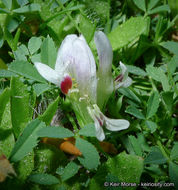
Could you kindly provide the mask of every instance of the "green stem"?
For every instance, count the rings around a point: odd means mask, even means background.
[[[69,120],[73,126],[75,133],[79,132],[78,131],[78,128],[75,122],[75,121],[72,116],[69,115],[71,114],[67,114],[67,116],[69,119]]]

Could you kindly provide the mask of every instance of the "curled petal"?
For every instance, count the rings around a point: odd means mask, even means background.
[[[121,87],[127,88],[128,87],[132,84],[132,79],[130,77],[126,77],[128,78],[124,81],[122,82],[116,82],[115,87],[115,89],[117,89]]]
[[[121,87],[125,87],[125,88],[130,86],[132,84],[132,80],[129,76],[128,78],[128,74],[127,67],[121,62],[120,61],[121,73],[116,79],[115,82],[115,89],[117,89]]]
[[[106,128],[111,131],[118,131],[123,130],[128,128],[130,124],[129,121],[122,119],[110,119],[106,117],[105,116],[105,120]]]
[[[127,67],[121,62],[120,61],[121,73],[122,75],[126,77],[128,76],[128,74]]]
[[[63,76],[61,74],[61,76],[54,70],[45,64],[39,62],[35,62],[34,64],[36,68],[42,77],[49,81],[50,82],[58,86],[60,86],[60,81],[61,81]]]
[[[96,136],[99,141],[103,141],[105,139],[105,135],[103,129],[100,125],[100,123],[96,120],[95,119],[95,124]]]

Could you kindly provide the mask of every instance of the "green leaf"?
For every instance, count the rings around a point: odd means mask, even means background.
[[[2,92],[4,93],[0,94],[0,109],[1,107],[0,112],[0,122],[1,124],[2,117],[7,103],[8,103],[10,96],[10,90],[11,89],[7,88]]]
[[[35,183],[43,185],[52,185],[57,184],[59,183],[59,179],[54,176],[53,176],[49,174],[37,173],[38,174],[33,174],[29,176],[28,180]]]
[[[161,42],[163,43],[159,44],[168,50],[172,53],[176,55],[178,52],[178,42],[170,41],[166,41],[168,42]]]
[[[80,167],[79,165],[78,165],[74,162],[69,162],[66,167],[62,170],[62,173],[61,170],[60,172],[61,168],[59,168],[56,170],[56,174],[57,172],[60,176],[61,175],[62,182],[63,181],[65,181],[72,177],[76,174],[77,174]],[[59,173],[58,172],[59,169]]]
[[[146,118],[148,119],[155,115],[156,111],[157,112],[159,105],[160,100],[159,99],[160,97],[158,92],[156,91],[152,93],[148,100],[147,105],[148,105],[147,107],[147,111]]]
[[[129,135],[128,137],[131,144],[133,148],[136,155],[141,156],[142,156],[142,151],[141,146],[138,140],[135,136]]]
[[[133,155],[129,155],[124,152],[122,152],[117,156],[113,158],[109,158],[107,162],[106,161],[106,165],[111,173],[116,176],[118,176],[118,177],[121,182],[138,183],[139,183],[141,175],[143,171],[143,159],[140,157]]]
[[[3,4],[5,5],[8,10],[11,10],[12,6],[12,0],[2,0]]]
[[[47,84],[35,84],[34,83],[33,88],[37,96],[39,96],[45,92],[51,89],[51,86]]]
[[[172,161],[175,161],[173,160],[178,161],[178,142],[176,142],[173,147],[171,151],[171,153],[170,157]]]
[[[50,126],[52,127],[46,127],[41,129],[37,132],[38,136],[39,137],[43,137],[58,138],[63,138],[72,137],[75,135],[72,133],[73,132],[65,128],[61,127],[54,127]]]
[[[32,151],[35,146],[36,146],[38,141],[37,140],[38,137],[37,132],[39,130],[45,126],[46,125],[37,119],[35,120],[34,120],[27,125],[22,134],[18,139],[11,153],[11,155],[10,157],[12,162],[16,162],[24,158],[28,153]]]
[[[57,55],[57,51],[53,40],[48,35],[47,37],[43,42],[41,46],[41,59],[42,63],[46,64],[52,68],[54,69],[55,64]]]
[[[35,52],[39,50],[42,43],[42,42],[41,38],[37,37],[33,37],[29,40],[28,44],[28,48],[30,52],[31,55],[35,53]]]
[[[33,151],[28,154],[22,159],[18,162],[17,167],[18,168],[15,168],[16,173],[17,171],[18,179],[19,179],[23,181],[25,181],[29,175],[30,175],[34,168],[34,153]]]
[[[147,19],[145,19],[142,17],[133,17],[131,18],[121,25],[120,25],[113,30],[108,36],[109,40],[110,40],[112,47],[114,51],[123,47],[127,45],[131,42],[132,42],[136,39],[142,34],[146,31],[147,27]]]
[[[91,22],[85,15],[81,15],[79,26],[82,33],[88,43],[91,41],[94,35],[95,30],[96,26],[92,23]]]
[[[155,80],[160,82],[159,69],[160,68],[154,67],[151,65],[150,65],[146,67],[146,72],[147,72],[150,77],[151,75],[151,79],[152,78]]]
[[[14,76],[11,80],[11,114],[13,129],[14,132],[16,137],[18,137],[25,127],[27,123],[31,120],[32,116],[31,114],[30,116],[30,96],[27,89],[27,86],[22,83],[19,78],[14,78]]]
[[[169,162],[169,175],[172,183],[173,182],[176,190],[177,188],[178,190],[178,179],[177,181],[178,177],[178,165],[172,162]]]
[[[129,73],[130,73],[140,76],[146,76],[147,74],[144,70],[138,67],[131,65],[126,65],[127,68]]]
[[[41,7],[39,4],[33,3],[32,4],[26,5],[17,9],[14,9],[13,12],[16,13],[27,13],[31,12],[40,11]]]
[[[173,75],[176,70],[176,69],[178,66],[178,54],[176,55],[174,55],[168,63],[168,68],[171,74]]]
[[[15,76],[17,76],[15,73],[4,69],[0,69],[0,78],[9,78]]]
[[[158,13],[163,12],[170,12],[170,8],[169,5],[164,5],[157,7],[149,11],[148,12],[149,15]]]
[[[116,180],[117,184],[118,182],[129,183],[134,183],[138,184],[140,180],[141,175],[143,171],[143,159],[140,157],[133,155],[129,155],[124,152],[123,152],[118,155],[114,157],[109,158],[106,163],[101,166],[98,170],[96,174],[91,180],[90,184],[89,185],[89,190],[94,190],[92,189],[100,190],[102,186],[103,188],[104,182],[107,182],[108,176],[116,176],[114,177],[114,181]],[[130,189],[135,189],[135,187],[127,187]],[[113,189],[115,189],[115,187],[109,186]],[[115,177],[117,176],[118,178]]]
[[[54,102],[52,102],[41,116],[39,116],[39,119],[45,122],[47,124],[45,125],[49,125],[51,122],[51,121],[57,110],[60,97],[58,96]]]
[[[43,78],[41,76],[38,72],[33,65],[25,61],[14,61],[14,63],[13,61],[9,67],[9,70],[14,72],[15,73],[16,73],[30,79],[35,80],[39,82],[46,83],[46,80]]]
[[[161,0],[149,0],[148,3],[147,8],[148,6],[148,10],[150,10],[156,6],[156,4]]]
[[[96,137],[96,132],[94,124],[92,123],[93,124],[88,124],[83,127],[79,132],[79,135],[90,137]]]
[[[162,153],[158,147],[152,147],[150,152],[146,158],[145,157],[144,164],[162,164],[166,163],[167,159],[164,157]]]
[[[168,91],[170,90],[170,86],[168,82],[168,79],[164,72],[161,68],[154,67],[150,65],[148,66],[147,66],[146,70],[147,72],[153,79],[162,83],[163,89],[164,91]]]
[[[82,165],[86,168],[90,170],[96,169],[100,163],[99,159],[100,159],[99,155],[96,149],[92,144],[85,140],[80,138],[77,138],[76,140],[76,144],[75,144],[78,149],[82,152],[82,157],[78,157],[78,159]]]
[[[29,0],[17,0],[18,4],[21,6],[23,6],[27,4],[28,2],[29,4]]]
[[[150,129],[151,133],[154,133],[155,132],[157,128],[157,124],[155,122],[149,121],[147,121],[145,122],[149,129]]]
[[[145,0],[133,0],[133,1],[138,8],[144,11],[146,11],[146,7]]]
[[[165,92],[162,92],[161,94],[163,102],[167,110],[171,113],[172,112],[173,100],[173,92],[167,92],[169,91]]]
[[[168,80],[168,78],[162,69],[159,68],[159,72],[160,78],[162,85],[164,91],[169,91],[170,90],[170,86]]]
[[[120,91],[118,92],[124,95],[130,99],[138,103],[142,103],[141,102],[138,96],[132,91],[128,88],[121,88],[117,91]]]
[[[6,157],[9,157],[10,153],[11,152],[13,147],[15,143],[15,139],[13,133],[11,120],[10,105],[10,90],[6,88],[0,96],[0,154],[2,153],[6,155]]]
[[[19,46],[15,52],[14,50],[14,55],[16,60],[21,61],[27,61],[26,55],[30,54],[29,53],[27,47],[23,44]]]
[[[145,119],[145,118],[141,111],[135,107],[133,106],[128,106],[125,112],[130,114],[134,116],[139,119]]]
[[[63,152],[59,149],[54,146],[52,146],[49,144],[40,143],[35,149],[34,152],[35,150],[35,171],[38,173],[55,173],[57,168],[60,166],[65,166],[68,159],[67,158]]]

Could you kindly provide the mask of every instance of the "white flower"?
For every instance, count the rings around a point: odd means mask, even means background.
[[[105,126],[108,130],[113,131],[118,131],[123,130],[128,128],[130,124],[129,121],[122,119],[112,119],[108,118],[100,111],[99,107],[95,104],[94,103],[93,108],[88,107],[88,111],[90,115],[94,121],[95,124],[96,136],[98,140],[103,141],[105,139],[105,135],[103,130],[103,126]]]
[[[69,91],[72,87],[74,87],[73,83],[76,83],[79,90],[81,96],[85,96],[87,94],[93,102],[96,102],[96,87],[97,83],[96,76],[96,67],[94,58],[92,53],[90,49],[83,36],[77,37],[77,35],[68,35],[64,40],[61,45],[61,46],[58,51],[57,60],[56,59],[55,69],[50,68],[50,67],[45,64],[41,63],[38,62],[34,63],[38,71],[45,79],[54,84],[60,87],[62,92],[67,95]]]
[[[127,120],[119,119],[110,119],[105,116],[100,110],[104,109],[107,102],[114,89],[114,83],[116,88],[122,87],[126,87],[131,84],[131,80],[128,76],[128,72],[124,64],[120,63],[121,69],[122,70],[121,75],[119,75],[113,83],[112,72],[112,63],[113,55],[111,45],[106,35],[102,32],[95,32],[95,42],[99,58],[99,65],[97,75],[96,72],[96,66],[94,58],[92,53],[90,49],[83,36],[78,37],[75,35],[68,35],[64,40],[59,48],[56,62],[55,69],[51,68],[45,64],[37,62],[36,61],[35,66],[40,74],[47,80],[52,83],[60,87],[62,92],[65,94],[71,93],[73,89],[77,88],[80,95],[79,102],[73,102],[74,110],[77,103],[79,108],[76,111],[77,114],[86,115],[82,112],[88,112],[90,116],[93,120],[95,124],[96,132],[96,136],[100,141],[104,140],[105,136],[102,127],[105,126],[108,130],[113,131],[117,131],[129,128],[129,123]],[[86,102],[86,105],[81,102],[86,100],[86,96],[90,103]]]
[[[117,89],[121,87],[125,87],[125,88],[130,86],[132,84],[132,80],[129,76],[128,78],[128,74],[127,67],[121,62],[120,61],[121,73],[117,78],[116,76],[115,83],[115,89]]]

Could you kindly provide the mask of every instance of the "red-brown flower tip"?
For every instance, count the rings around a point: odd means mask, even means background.
[[[60,85],[61,91],[65,94],[67,94],[70,88],[71,90],[72,86],[72,80],[70,76],[66,76],[66,78],[65,76]]]

